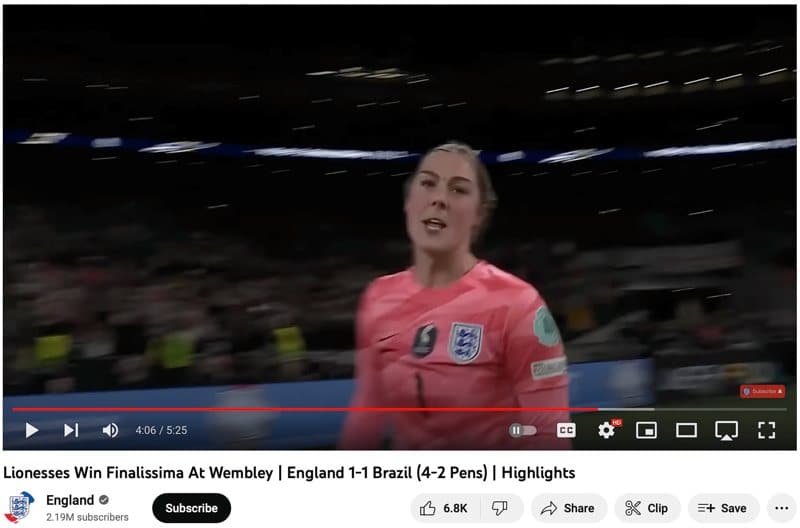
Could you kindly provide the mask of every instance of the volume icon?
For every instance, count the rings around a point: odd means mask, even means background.
[[[114,423],[110,423],[102,428],[102,433],[111,438],[116,438],[118,434],[118,426]]]

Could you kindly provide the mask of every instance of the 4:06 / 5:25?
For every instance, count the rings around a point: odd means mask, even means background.
[[[135,430],[137,435],[160,436],[165,434],[171,436],[188,435],[189,431],[187,425],[138,425]]]

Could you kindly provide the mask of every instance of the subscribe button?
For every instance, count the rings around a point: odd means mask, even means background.
[[[183,493],[181,494],[163,494],[158,496],[153,503],[152,510],[155,517],[162,523],[220,523],[226,520],[231,512],[231,503],[224,495],[215,493]]]
[[[740,398],[745,399],[784,399],[786,396],[786,389],[785,385],[769,384],[749,384],[747,385],[740,385]]]

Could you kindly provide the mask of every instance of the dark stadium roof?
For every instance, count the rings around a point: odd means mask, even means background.
[[[167,141],[183,139],[296,146],[419,149],[449,138],[461,138],[480,148],[581,148],[600,144],[645,147],[776,139],[795,136],[796,21],[795,6],[655,6],[651,7],[605,6],[294,6],[5,6],[4,11],[5,129],[56,130],[93,136],[123,136]]]
[[[631,230],[630,214],[665,212],[694,225],[727,222],[731,215],[770,214],[781,229],[793,228],[796,190],[796,147],[700,156],[644,157],[649,149],[796,138],[796,19],[794,6],[657,7],[519,6],[338,7],[302,6],[4,6],[5,203],[80,202],[89,211],[126,201],[160,201],[170,209],[213,214],[212,224],[263,231],[261,219],[287,215],[279,227],[308,221],[311,232],[319,231],[319,215],[328,223],[346,219],[402,235],[401,185],[415,159],[375,160],[244,155],[246,146],[408,150],[416,153],[447,139],[460,139],[493,154],[491,169],[502,204],[492,228],[573,235],[597,227],[614,240]],[[616,147],[609,155],[565,163],[542,163],[533,157],[514,162],[516,151],[550,153]],[[221,147],[179,154],[143,153],[140,147],[175,141],[196,141]],[[70,133],[68,140],[19,145],[30,133]],[[122,139],[122,148],[100,148],[91,138]],[[230,208],[206,209],[228,203]]]

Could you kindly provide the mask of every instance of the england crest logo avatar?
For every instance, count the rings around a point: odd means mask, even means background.
[[[9,496],[9,505],[10,513],[5,514],[6,519],[12,523],[16,523],[27,516],[30,511],[30,506],[34,501],[33,495],[23,490],[18,496]]]
[[[450,336],[449,345],[449,352],[452,358],[458,363],[468,363],[474,360],[480,353],[482,343],[483,325],[460,323],[453,323]]]

